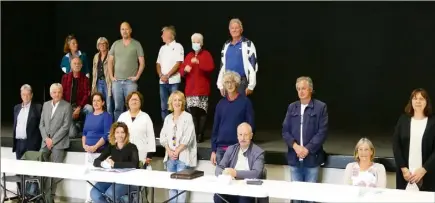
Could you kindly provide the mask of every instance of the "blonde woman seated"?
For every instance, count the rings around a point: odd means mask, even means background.
[[[386,188],[386,172],[385,167],[381,164],[373,162],[375,154],[375,150],[374,146],[370,140],[366,138],[361,138],[355,147],[354,155],[356,162],[350,163],[346,166],[345,173],[345,184],[364,187],[373,187]]]
[[[184,94],[179,91],[175,91],[170,96],[168,100],[168,109],[173,112],[167,116],[166,116],[160,136],[160,144],[165,147],[166,153],[163,162],[168,172],[178,172],[191,167],[195,167],[197,163],[197,146],[195,128],[191,114],[185,111],[186,101]],[[182,193],[171,201],[171,203],[182,202],[186,202],[186,193]],[[171,190],[169,192],[170,199],[183,191]]]

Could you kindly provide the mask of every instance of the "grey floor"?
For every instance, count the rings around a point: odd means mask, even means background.
[[[353,155],[353,152],[355,145],[358,141],[363,136],[357,133],[329,132],[327,140],[325,142],[324,147],[325,151],[332,154]],[[260,131],[262,130],[256,132],[254,140],[259,146],[268,151],[286,152],[287,148],[281,136],[281,130],[267,131]],[[391,138],[392,134],[390,133],[370,133],[370,136],[366,137],[372,141],[375,146],[376,150],[376,156],[381,157],[393,157]],[[12,124],[2,124],[1,129],[1,136],[8,137],[12,137]],[[204,142],[199,144],[200,147],[210,147],[210,139],[206,139]],[[211,133],[207,132],[205,133],[209,135]]]

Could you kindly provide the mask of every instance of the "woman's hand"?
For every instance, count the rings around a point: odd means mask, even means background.
[[[422,179],[424,175],[425,175],[427,171],[422,167],[417,169],[414,172],[410,177],[409,182],[412,183],[419,183]]]
[[[410,180],[411,174],[408,168],[405,167],[401,169],[402,171],[403,176],[405,180],[405,181],[409,182]]]
[[[111,158],[111,156],[109,156],[106,160],[113,169],[114,166],[114,162]]]

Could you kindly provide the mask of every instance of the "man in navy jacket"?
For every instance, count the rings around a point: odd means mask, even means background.
[[[288,161],[291,171],[291,177],[292,181],[317,182],[318,177],[319,167],[325,160],[325,154],[322,146],[327,136],[328,124],[328,118],[327,105],[319,100],[312,99],[313,85],[311,78],[307,77],[299,77],[296,82],[296,88],[300,100],[294,102],[289,105],[285,119],[283,123],[283,130],[282,135],[288,147]]]
[[[22,103],[18,104],[14,107],[14,115],[13,138],[13,150],[16,154],[16,159],[20,159],[26,151],[39,151],[42,139],[39,129],[39,125],[41,116],[42,105],[38,103],[32,101],[33,94],[31,86],[26,84],[20,88],[21,93]]]

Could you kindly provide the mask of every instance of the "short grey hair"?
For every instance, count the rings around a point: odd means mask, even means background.
[[[230,81],[235,81],[237,88],[240,85],[241,79],[240,75],[236,72],[232,71],[226,71],[223,76],[222,85],[225,86],[225,82]]]
[[[99,37],[101,38],[98,38],[96,46],[98,51],[99,49],[99,44],[102,43],[106,43],[108,47],[109,45],[109,40],[108,42],[107,38],[103,37]]]
[[[302,76],[298,78],[297,77],[296,83],[295,87],[296,85],[296,89],[298,84],[298,83],[304,81],[306,81],[311,89],[313,89],[313,82],[311,78],[307,76]]]
[[[242,28],[240,29],[243,29],[243,25],[240,19],[236,18],[232,18],[234,19],[231,19],[229,23],[229,28],[231,25],[231,24],[235,23],[240,24],[238,25]]]
[[[203,39],[204,39],[202,34],[198,33],[194,33],[191,37],[191,39],[192,43],[195,39],[199,40],[201,45],[203,45]]]
[[[50,87],[50,93],[51,93],[56,89],[61,89],[59,90],[63,91],[63,88],[61,84],[59,83],[53,83]]]
[[[172,32],[171,33],[173,37],[174,40],[176,36],[176,30],[174,26],[170,25],[168,26],[163,27],[161,31],[163,32],[166,31]]]
[[[21,86],[20,91],[25,91],[26,90],[30,92],[32,95],[33,93],[31,86],[29,84],[25,84]]]

